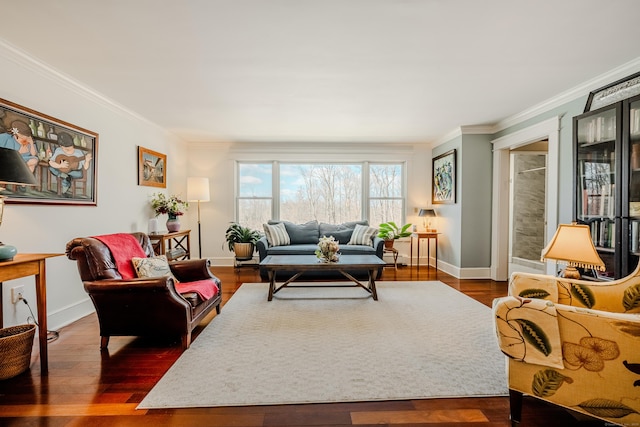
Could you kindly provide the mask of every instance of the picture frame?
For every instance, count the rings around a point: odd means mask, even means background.
[[[456,204],[456,150],[453,149],[432,159],[432,204]]]
[[[8,203],[81,205],[96,206],[97,199],[98,133],[80,127],[34,110],[0,98],[0,147],[14,149],[20,153],[23,160],[35,177],[36,185],[28,186],[13,184],[0,184],[0,195],[5,196]]]
[[[640,94],[640,72],[639,72],[614,82],[598,89],[590,92],[585,107],[584,112],[590,112],[636,95]]]
[[[138,147],[138,185],[155,187],[166,188],[166,173],[167,155],[139,146]]]

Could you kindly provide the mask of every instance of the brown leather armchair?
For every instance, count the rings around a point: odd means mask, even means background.
[[[219,315],[222,290],[220,280],[209,271],[210,263],[207,259],[189,260],[170,262],[170,268],[176,279],[182,282],[193,282],[206,279],[213,279],[218,287],[218,292],[210,299],[204,301],[196,291],[182,294],[176,291],[173,278],[169,276],[124,280],[118,270],[110,249],[101,241],[93,237],[75,238],[66,245],[66,254],[69,259],[75,260],[86,291],[92,300],[99,320],[101,340],[100,349],[106,350],[110,336],[180,336],[183,349],[190,347],[192,331],[214,308]],[[149,238],[145,233],[131,233],[140,244],[148,257],[155,255]]]

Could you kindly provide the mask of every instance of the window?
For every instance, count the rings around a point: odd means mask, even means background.
[[[238,163],[237,208],[237,221],[241,224],[250,228],[258,230],[262,230],[262,225],[272,218],[273,204],[273,163]]]
[[[238,162],[237,221],[256,230],[262,230],[262,224],[273,218],[283,219],[297,223],[303,223],[310,220],[337,224],[342,222],[366,219],[373,225],[388,221],[404,222],[405,190],[404,181],[404,163],[391,163],[387,164],[363,162],[355,163],[286,163],[282,162],[256,163]]]
[[[403,167],[399,164],[371,164],[369,174],[369,214],[370,224],[378,224],[389,221],[400,222],[404,223],[404,209],[405,201],[404,197],[403,172]]]

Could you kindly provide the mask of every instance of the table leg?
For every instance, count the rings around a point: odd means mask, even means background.
[[[47,329],[46,291],[46,272],[45,261],[41,260],[39,263],[39,272],[35,276],[35,281],[37,305],[39,342],[41,373],[44,374],[48,373],[48,352]]]
[[[435,239],[434,253],[435,263],[435,272],[437,276],[438,269],[437,265],[438,259],[438,238],[436,234]]]
[[[412,268],[413,254],[413,236],[411,236],[410,243],[410,268]]]
[[[376,270],[374,269],[370,269],[369,272],[369,289],[374,300],[376,301],[378,300],[376,287],[375,282],[375,278]]]
[[[272,301],[274,291],[275,287],[275,272],[271,270],[268,271],[269,282],[269,286],[268,301]]]
[[[417,240],[417,271],[419,271],[420,265],[420,237],[418,237]]]

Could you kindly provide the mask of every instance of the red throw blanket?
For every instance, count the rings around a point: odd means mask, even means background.
[[[147,258],[146,254],[140,244],[135,237],[130,234],[124,233],[116,233],[107,235],[95,236],[93,237],[99,240],[107,246],[111,252],[116,263],[116,267],[123,279],[128,280],[135,278],[136,274],[131,261],[133,257]]]
[[[207,300],[217,295],[219,290],[217,284],[213,280],[209,279],[202,280],[190,282],[179,282],[176,280],[174,280],[176,291],[181,294],[189,292],[194,292],[198,293],[203,300]]]

